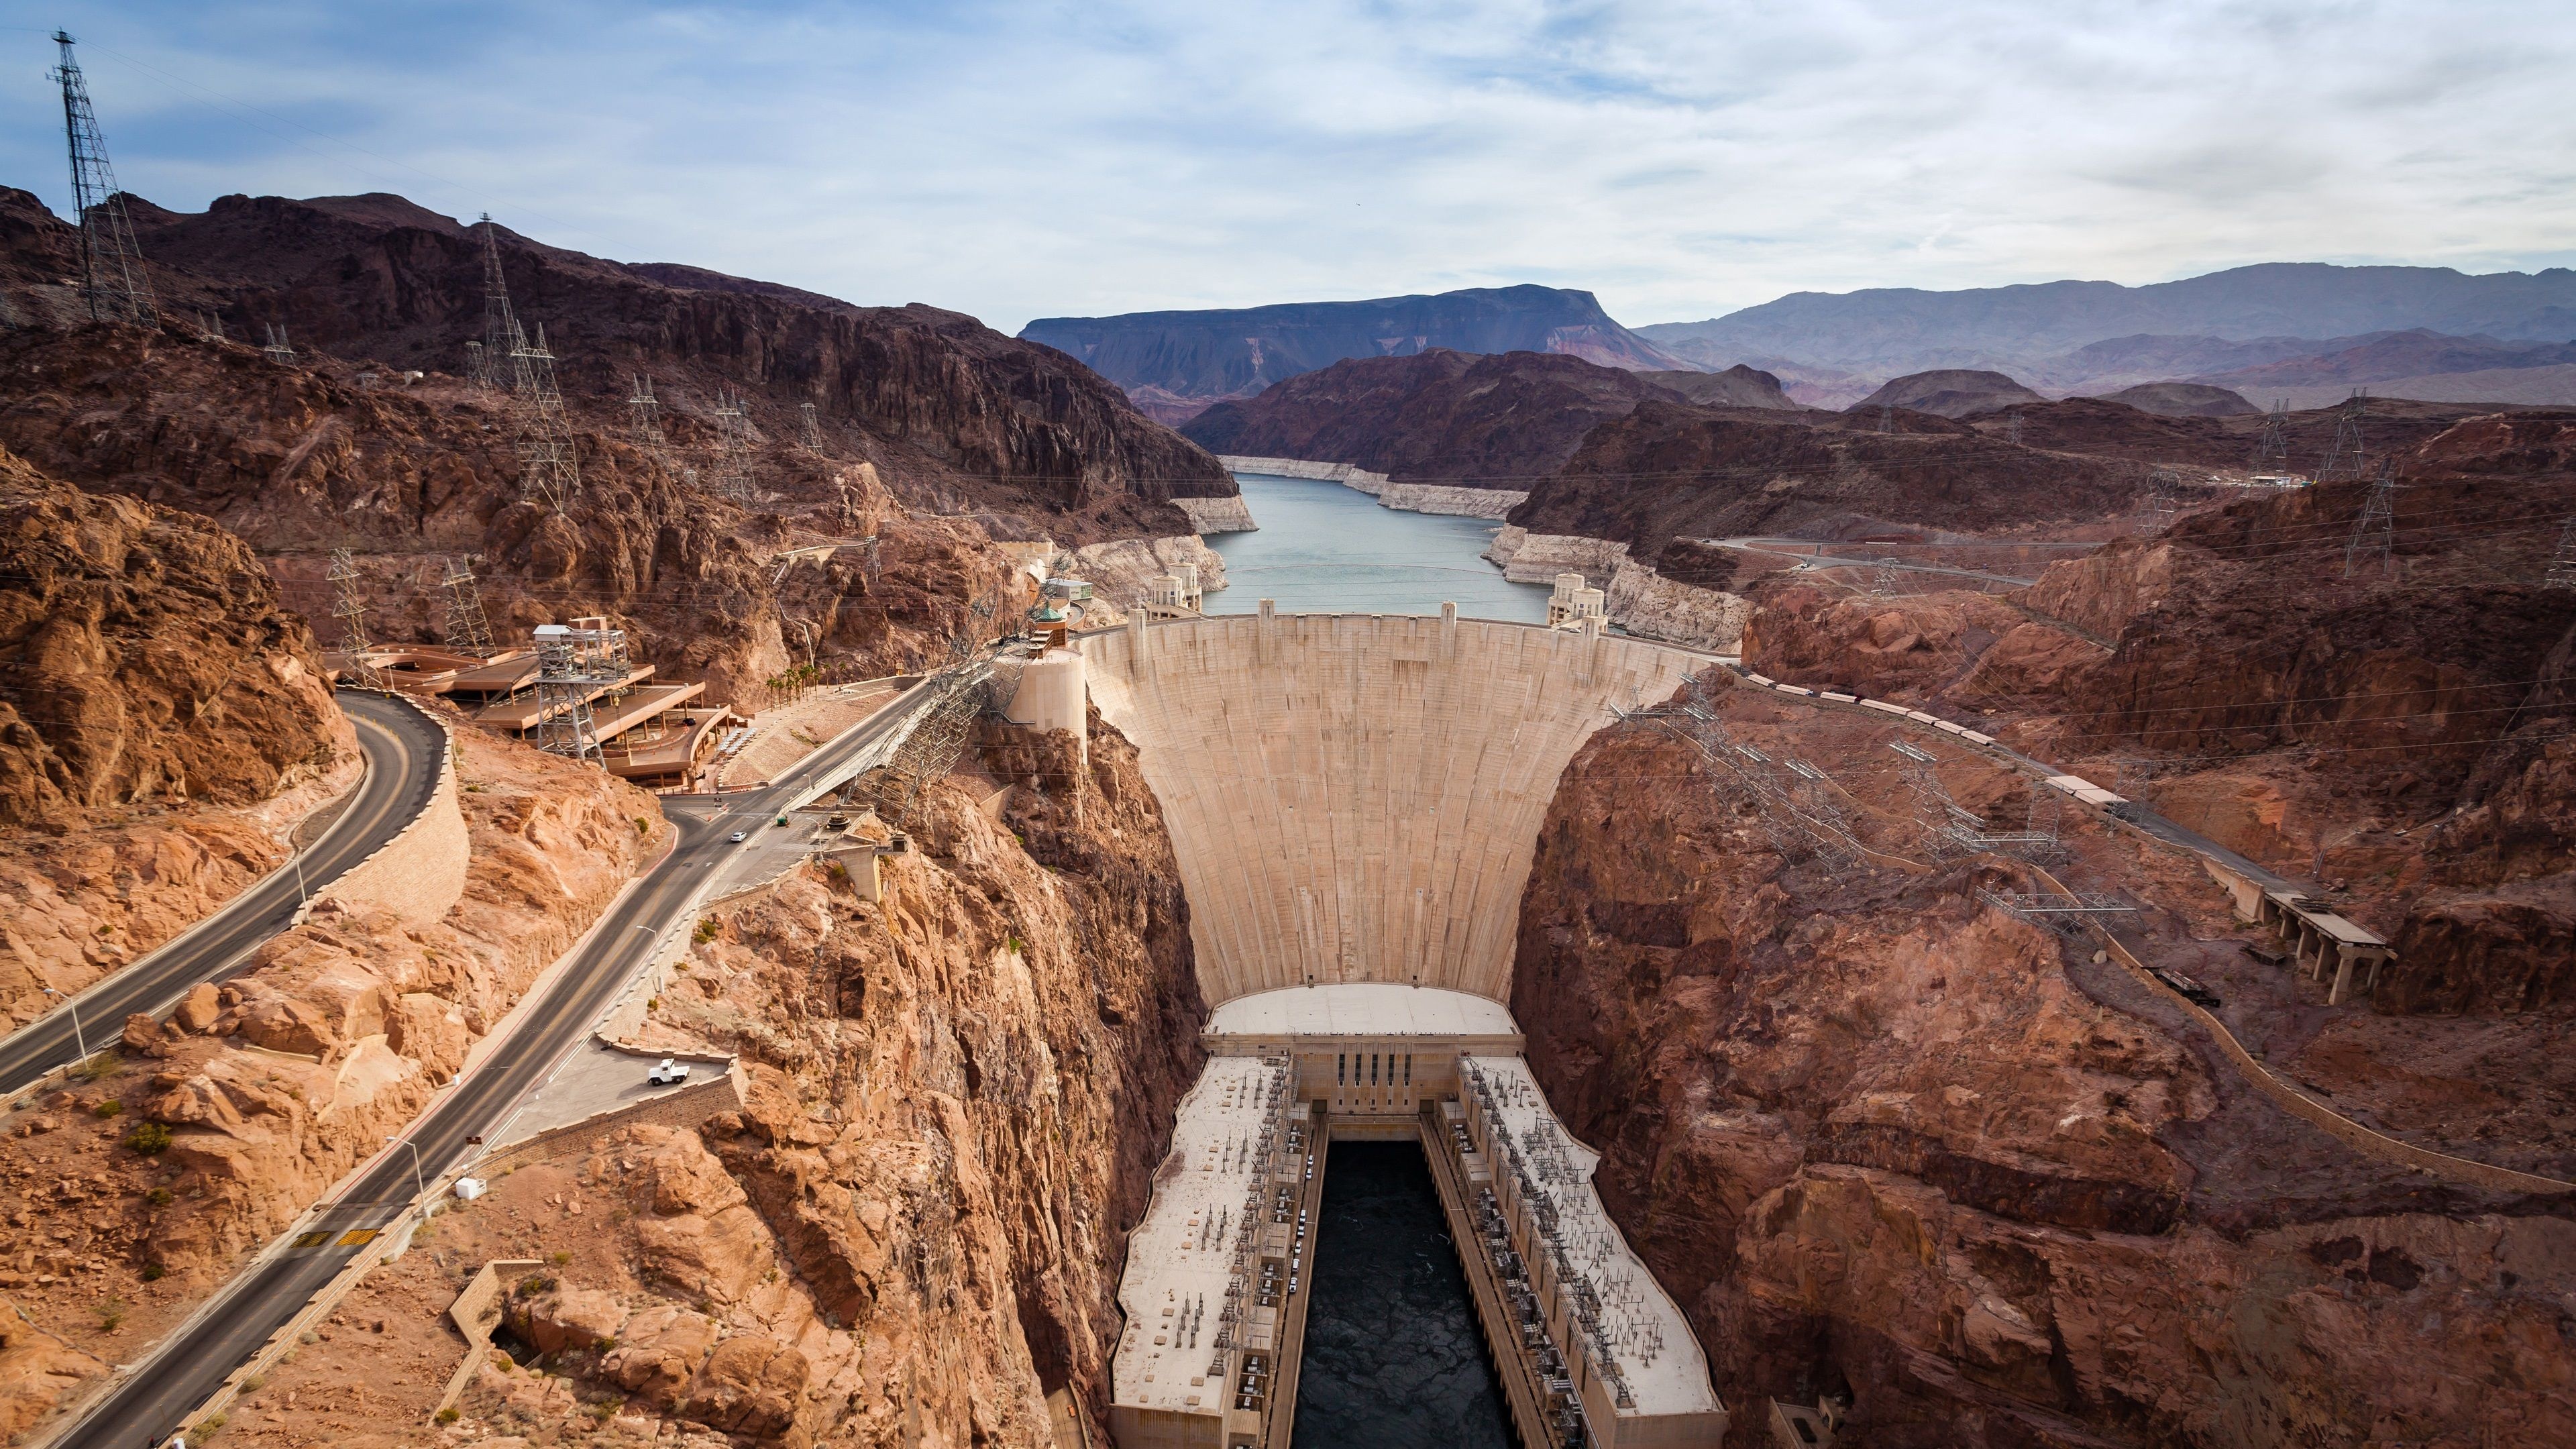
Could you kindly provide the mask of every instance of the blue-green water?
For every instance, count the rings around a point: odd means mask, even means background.
[[[1262,597],[1274,599],[1279,613],[1327,612],[1437,615],[1443,602],[1456,602],[1462,617],[1544,623],[1548,588],[1511,583],[1480,555],[1500,525],[1491,520],[1435,516],[1381,508],[1372,497],[1334,482],[1242,474],[1237,478],[1257,531],[1213,535],[1207,542],[1224,559],[1229,587],[1206,598],[1211,614],[1254,614]]]

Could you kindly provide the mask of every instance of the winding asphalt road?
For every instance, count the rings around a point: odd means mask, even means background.
[[[196,926],[0,1042],[0,1093],[14,1092],[80,1056],[83,1040],[92,1051],[113,1043],[132,1013],[166,1015],[189,989],[202,982],[221,981],[241,968],[256,948],[288,927],[310,891],[317,891],[374,852],[420,814],[436,788],[447,737],[431,718],[406,701],[372,695],[342,694],[336,702],[352,719],[367,771],[347,806],[296,864],[273,872]]]
[[[666,814],[680,833],[672,852],[617,899],[539,996],[522,1003],[504,1028],[509,1034],[341,1192],[233,1280],[207,1308],[169,1337],[56,1441],[57,1449],[129,1449],[165,1438],[356,1256],[376,1230],[397,1219],[421,1189],[472,1150],[591,1028],[672,931],[685,928],[701,892],[737,849],[729,833],[766,829],[777,815],[815,797],[929,698],[934,679],[915,687],[763,789],[719,796],[665,797]]]

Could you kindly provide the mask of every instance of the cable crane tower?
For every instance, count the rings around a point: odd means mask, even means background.
[[[2362,562],[2375,556],[2385,568],[2393,555],[2393,498],[2396,485],[2393,459],[2383,459],[2380,471],[2374,482],[2347,547],[2344,575],[2350,578]]]
[[[2358,389],[2337,411],[2336,432],[2316,476],[2318,482],[2359,480],[2367,463],[2361,426],[2368,399],[2367,389]]]
[[[448,642],[469,652],[488,656],[494,652],[492,637],[480,598],[470,559],[449,558],[441,585],[447,592],[446,621]]]
[[[326,577],[333,586],[335,598],[332,613],[341,622],[342,648],[349,657],[349,673],[362,687],[382,689],[384,681],[369,659],[371,644],[364,621],[368,609],[359,591],[362,576],[349,548],[335,549]]]
[[[2275,476],[2286,474],[2289,468],[2289,452],[2286,440],[2287,399],[2276,399],[2255,446],[2248,470],[2254,475]]]
[[[59,61],[51,76],[61,86],[75,210],[79,220],[83,294],[93,320],[131,321],[148,326],[158,324],[157,307],[86,86],[85,79],[73,53],[74,39],[59,29],[52,36],[59,49]]]

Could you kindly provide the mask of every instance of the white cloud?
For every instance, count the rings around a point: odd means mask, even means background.
[[[228,190],[310,194],[384,188],[612,257],[693,262],[870,302],[933,301],[1014,329],[1030,316],[1362,296],[1532,280],[1591,287],[1628,322],[1690,318],[1791,290],[1983,285],[2071,276],[2145,282],[2258,260],[2397,260],[2488,270],[2568,261],[2576,130],[2559,94],[2576,45],[2569,7],[2534,0],[2321,4],[1646,0],[1597,4],[1334,3],[1228,7],[1154,0],[1018,5],[254,7],[69,5],[124,181],[153,200],[192,207]],[[38,32],[0,31],[27,60],[0,78],[0,159],[54,203],[63,196]]]

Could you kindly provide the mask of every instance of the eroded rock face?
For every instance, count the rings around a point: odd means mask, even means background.
[[[2576,1224],[2563,1203],[2438,1190],[2271,1111],[2161,1016],[2132,1014],[2117,971],[2090,968],[2047,933],[1976,904],[1974,886],[2006,863],[1849,873],[1841,885],[1810,866],[1785,871],[1754,821],[1709,789],[1691,747],[1640,722],[1603,729],[1570,766],[1544,828],[1522,915],[1513,1004],[1540,1080],[1574,1132],[1605,1152],[1599,1177],[1609,1209],[1698,1330],[1743,1446],[1767,1443],[1762,1400],[1847,1388],[1857,1397],[1851,1434],[1872,1445],[2293,1445],[2387,1438],[2448,1445],[2555,1442],[2576,1433],[2566,1294],[2576,1289]],[[1781,734],[1730,702],[1746,738],[1797,749],[1863,794],[1853,808],[1874,847],[1903,850],[1865,773],[1876,727],[1857,721]]]
[[[606,1354],[566,1353],[563,1370],[647,1398],[688,1424],[767,1441],[1054,1443],[1044,1396],[1066,1389],[1105,1444],[1106,1373],[1126,1231],[1141,1215],[1178,1099],[1201,1065],[1196,1033],[1204,1018],[1170,841],[1127,741],[1094,715],[1087,753],[1070,737],[988,725],[980,745],[988,770],[1024,783],[995,822],[963,780],[934,787],[911,854],[887,858],[882,901],[865,901],[847,876],[816,866],[718,912],[639,1030],[640,1046],[739,1051],[750,1071],[750,1106],[689,1131],[637,1126],[581,1156],[573,1176],[612,1191],[626,1213],[584,1212],[584,1230],[616,1234],[623,1277],[566,1279],[527,1311],[551,1335],[616,1339]],[[496,1368],[469,1414],[497,1414],[533,1386]],[[610,1333],[604,1314],[570,1322],[577,1289],[614,1294],[627,1319]]]
[[[301,620],[284,611],[258,560],[243,542],[198,516],[136,501],[87,495],[0,448],[0,548],[12,562],[0,585],[0,646],[12,662],[0,686],[0,825],[69,830],[101,807],[162,800],[237,806],[263,801],[325,772],[355,748],[350,726],[333,704],[311,635]]]

